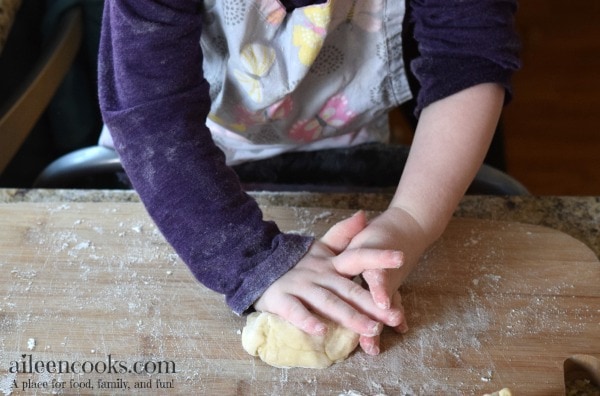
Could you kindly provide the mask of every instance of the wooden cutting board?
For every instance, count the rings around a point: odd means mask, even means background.
[[[240,340],[244,319],[232,314],[221,297],[198,284],[161,236],[139,203],[55,203],[51,204],[0,204],[0,391],[6,394],[91,394],[128,394],[145,385],[142,394],[273,395],[328,395],[481,394],[509,386],[516,395],[560,395],[563,391],[562,361],[576,353],[600,354],[600,265],[593,252],[576,240],[552,229],[516,223],[455,219],[402,289],[411,332],[403,336],[387,331],[382,335],[383,354],[373,358],[358,350],[346,361],[323,370],[273,368],[243,352]],[[265,209],[266,216],[277,221],[281,228],[320,235],[349,211],[273,207]]]

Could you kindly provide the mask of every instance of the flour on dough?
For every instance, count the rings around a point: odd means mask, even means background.
[[[325,319],[321,319],[328,325],[327,335],[319,336],[312,336],[297,328],[277,315],[264,312],[255,312],[248,316],[246,325],[242,331],[242,346],[250,355],[258,356],[269,365],[282,368],[296,367],[313,368],[325,368],[334,363],[344,360],[357,347],[359,340],[359,335],[354,332]]]

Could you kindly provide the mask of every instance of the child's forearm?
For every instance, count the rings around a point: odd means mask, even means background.
[[[472,181],[482,163],[497,125],[504,99],[504,89],[497,84],[479,84],[433,103],[422,111],[409,157],[403,174],[395,195],[391,203],[391,208],[399,208],[411,215],[423,231],[426,246],[433,243],[443,232],[461,198]]]
[[[243,192],[236,174],[226,165],[223,153],[216,147],[204,122],[210,107],[209,85],[202,77],[202,54],[199,44],[202,19],[195,2],[183,1],[147,2],[135,0],[112,0],[106,2],[99,56],[99,97],[104,120],[110,130],[123,166],[147,210],[165,237],[200,282],[225,296],[230,307],[237,313],[242,313],[277,279],[295,265],[307,252],[313,241],[312,237],[281,233],[275,224],[263,220],[261,210],[253,199]]]

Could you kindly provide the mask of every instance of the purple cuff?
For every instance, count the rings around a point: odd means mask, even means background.
[[[505,87],[508,101],[512,94],[510,79],[514,71],[520,67],[519,51],[520,43],[514,24],[514,16],[517,7],[516,0],[411,0],[414,35],[417,41],[420,56],[411,63],[411,69],[419,82],[420,88],[417,100],[417,112],[433,102],[467,88],[481,83],[492,82],[498,83]]]

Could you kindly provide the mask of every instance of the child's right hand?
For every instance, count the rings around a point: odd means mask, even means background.
[[[272,284],[254,304],[257,310],[271,312],[277,314],[309,334],[324,334],[327,330],[326,326],[313,312],[332,320],[368,338],[377,336],[385,325],[396,327],[405,320],[401,309],[383,309],[375,304],[368,290],[353,281],[353,277],[370,269],[399,268],[402,264],[403,257],[401,252],[393,250],[364,248],[345,250],[352,238],[366,226],[366,217],[362,211],[335,225],[320,240],[316,241],[297,265]],[[363,347],[366,352],[373,354],[375,350],[367,350]],[[374,346],[369,344],[368,349]]]

